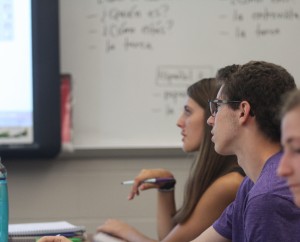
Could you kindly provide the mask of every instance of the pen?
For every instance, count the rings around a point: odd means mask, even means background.
[[[173,178],[149,178],[151,179],[147,179],[142,182],[145,183],[154,183],[154,184],[166,182],[173,182],[176,180]],[[130,185],[134,184],[134,180],[128,180],[130,181],[125,181],[121,182],[121,184],[126,185]]]

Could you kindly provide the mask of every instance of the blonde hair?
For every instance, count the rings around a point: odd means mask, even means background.
[[[300,90],[296,89],[298,90],[294,90],[286,94],[284,97],[285,100],[281,109],[281,117],[282,117],[288,112],[295,108],[300,107]]]

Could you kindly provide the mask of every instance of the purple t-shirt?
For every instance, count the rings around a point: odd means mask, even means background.
[[[255,184],[246,176],[240,187],[235,201],[228,206],[221,216],[213,225],[214,229],[222,236],[234,242],[272,242],[276,241],[289,242],[293,242],[300,241],[300,209],[294,204],[292,195],[287,185],[285,180],[277,176],[276,170],[283,152],[279,152],[268,159],[261,172],[260,176]]]

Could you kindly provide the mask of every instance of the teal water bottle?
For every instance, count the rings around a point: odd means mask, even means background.
[[[7,173],[6,169],[2,163],[0,157],[0,240],[1,242],[8,241],[8,198],[7,179]]]

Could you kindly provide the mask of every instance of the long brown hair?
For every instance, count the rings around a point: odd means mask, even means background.
[[[190,174],[185,187],[183,204],[173,217],[175,224],[183,223],[190,217],[199,200],[208,187],[219,177],[229,172],[231,167],[237,163],[235,156],[222,156],[216,153],[214,149],[214,145],[211,140],[211,127],[205,123],[203,124],[204,135],[198,154],[191,167]],[[208,100],[215,98],[220,86],[215,78],[205,78],[191,85],[187,90],[187,95],[199,104],[205,111],[205,121],[209,118],[210,114]]]

